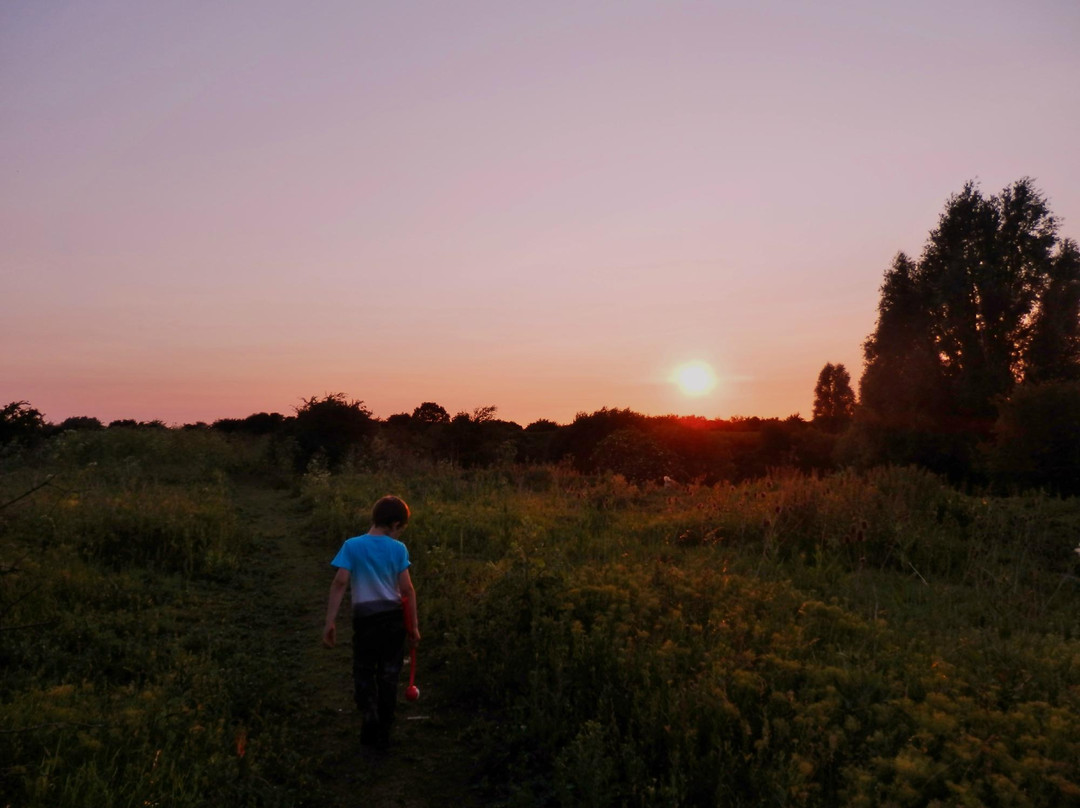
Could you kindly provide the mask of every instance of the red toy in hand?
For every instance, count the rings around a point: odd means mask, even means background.
[[[410,651],[410,677],[409,684],[405,691],[405,697],[407,701],[413,702],[419,699],[420,692],[418,688],[415,684],[416,662],[416,650],[414,646]]]

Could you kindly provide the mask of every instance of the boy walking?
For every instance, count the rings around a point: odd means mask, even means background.
[[[322,644],[331,649],[336,643],[336,618],[345,590],[351,586],[353,632],[353,659],[354,699],[362,717],[361,743],[383,747],[387,746],[395,712],[397,685],[402,666],[406,638],[413,647],[420,641],[415,592],[409,573],[410,562],[406,546],[398,540],[407,526],[410,514],[407,504],[398,497],[386,496],[375,502],[372,513],[372,525],[366,534],[347,539],[331,563],[338,570],[331,584]]]

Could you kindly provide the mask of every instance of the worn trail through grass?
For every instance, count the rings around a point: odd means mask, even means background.
[[[303,804],[339,808],[359,806],[418,808],[453,804],[461,808],[482,804],[479,796],[469,785],[473,763],[463,737],[466,717],[442,696],[438,681],[423,675],[424,644],[420,644],[418,682],[423,697],[411,704],[402,699],[408,666],[403,673],[398,715],[390,751],[378,753],[359,745],[359,721],[352,699],[351,661],[351,629],[345,604],[338,620],[338,646],[329,651],[320,642],[332,569],[328,563],[338,548],[328,547],[324,538],[311,536],[302,506],[289,492],[253,485],[242,485],[236,495],[241,514],[251,526],[261,551],[251,573],[259,578],[276,626],[269,636],[285,656],[301,660],[296,687],[300,709],[294,719],[305,757],[313,761],[317,792],[304,799]],[[417,593],[422,607],[423,592]]]

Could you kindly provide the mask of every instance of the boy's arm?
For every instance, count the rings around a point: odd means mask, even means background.
[[[350,581],[350,573],[348,569],[339,568],[331,584],[323,637],[323,645],[332,649],[336,643],[336,619],[342,599]]]
[[[413,646],[420,641],[420,633],[418,627],[418,616],[415,590],[408,569],[400,573],[398,580],[398,587],[405,606],[405,622],[407,635]]]

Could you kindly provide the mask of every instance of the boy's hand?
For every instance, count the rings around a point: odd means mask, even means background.
[[[334,648],[336,643],[336,624],[332,623],[329,623],[325,626],[322,641],[323,645],[327,648]]]

